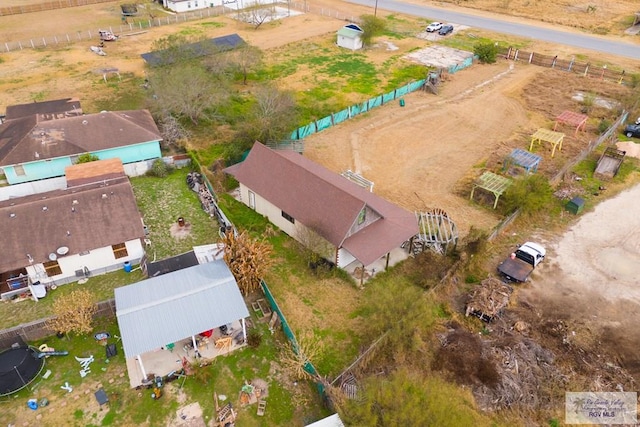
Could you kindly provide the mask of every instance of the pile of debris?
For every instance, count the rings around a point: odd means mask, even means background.
[[[491,322],[496,317],[500,315],[509,302],[509,299],[513,291],[512,287],[496,278],[491,277],[482,281],[478,287],[472,293],[466,306],[465,316],[473,315],[486,322]]]

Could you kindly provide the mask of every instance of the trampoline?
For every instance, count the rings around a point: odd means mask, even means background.
[[[4,396],[12,394],[24,388],[38,376],[44,367],[45,362],[44,358],[39,358],[37,349],[25,346],[15,348],[11,348],[0,353],[0,396]]]

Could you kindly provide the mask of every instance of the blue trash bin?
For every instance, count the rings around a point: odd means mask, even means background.
[[[128,273],[132,271],[132,266],[130,262],[128,261],[126,261],[123,267],[124,271]]]

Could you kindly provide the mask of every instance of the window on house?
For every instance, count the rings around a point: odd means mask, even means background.
[[[14,167],[14,171],[17,176],[25,176],[26,174],[23,166],[21,165],[15,165]]]
[[[48,261],[50,262],[46,262],[42,265],[44,265],[45,271],[48,277],[52,277],[63,273],[59,265],[58,261]]]
[[[293,224],[295,224],[295,219],[290,215],[283,211],[282,212],[282,217],[286,219]]]
[[[117,259],[125,257],[129,256],[128,255],[128,254],[125,243],[121,243],[121,244],[112,245],[112,249],[115,257]]]
[[[364,223],[366,218],[366,208],[363,208],[360,212],[358,216],[357,224],[360,225]]]

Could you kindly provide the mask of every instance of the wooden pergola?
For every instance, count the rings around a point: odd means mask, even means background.
[[[533,150],[533,146],[536,142],[540,144],[543,142],[548,142],[552,144],[552,150],[551,157],[554,157],[556,147],[560,152],[562,148],[562,144],[565,134],[542,128],[539,128],[532,136],[529,152]]]
[[[541,161],[543,157],[518,148],[515,148],[506,160],[504,166],[503,170],[507,170],[512,163],[517,165],[525,169],[527,173],[536,172]]]
[[[512,184],[512,180],[493,173],[488,171],[486,171],[474,182],[469,200],[472,200],[476,188],[480,188],[492,193],[495,197],[495,201],[493,206],[494,210],[497,206],[500,195]]]
[[[416,212],[416,217],[418,221],[420,232],[415,238],[413,243],[418,250],[423,250],[426,248],[430,248],[439,253],[446,254],[450,244],[453,244],[454,248],[457,244],[458,238],[458,233],[456,225],[449,217],[446,212],[439,209],[435,209],[429,212]]]
[[[575,134],[576,136],[579,130],[585,131],[586,123],[588,119],[587,115],[570,111],[565,111],[556,117],[556,119],[553,130],[555,131],[559,124],[569,125],[575,127]]]

